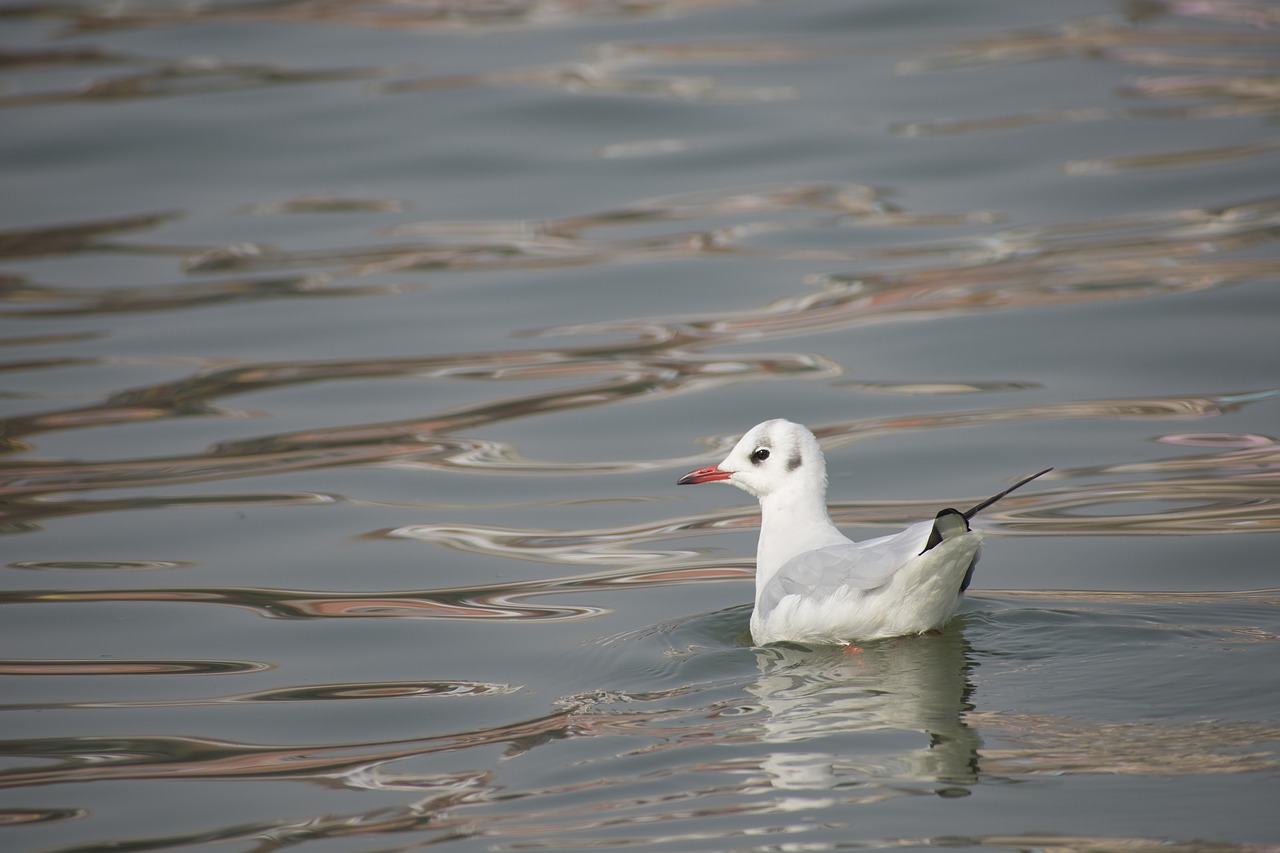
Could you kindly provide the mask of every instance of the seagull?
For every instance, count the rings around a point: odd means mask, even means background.
[[[848,539],[830,520],[825,501],[827,479],[825,459],[815,436],[806,427],[781,418],[760,423],[745,434],[721,463],[689,472],[678,480],[678,485],[725,481],[757,497],[762,511],[755,580],[755,599],[750,624],[753,641],[759,646],[783,641],[811,645],[845,645],[860,641],[924,633],[941,627],[954,614],[970,582],[978,558],[981,533],[970,529],[970,518],[1018,488],[1052,470],[1039,471],[968,510],[942,509],[933,520],[916,523],[896,534],[858,542]]]

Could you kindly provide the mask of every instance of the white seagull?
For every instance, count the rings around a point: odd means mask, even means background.
[[[978,560],[981,533],[969,529],[969,518],[1052,468],[1036,473],[964,512],[951,508],[941,510],[933,520],[916,523],[896,534],[859,542],[851,541],[831,522],[825,500],[827,481],[825,459],[815,437],[806,427],[780,418],[759,424],[747,432],[720,464],[692,471],[679,479],[679,485],[724,481],[758,497],[762,512],[755,580],[755,602],[750,624],[753,641],[759,645],[782,641],[816,645],[841,645],[864,640],[922,633],[943,626],[956,611]]]

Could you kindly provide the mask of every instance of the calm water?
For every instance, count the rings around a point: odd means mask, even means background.
[[[802,851],[853,849],[1255,851],[1280,849],[1280,585],[1275,554],[1280,524],[1280,12],[1266,1],[1025,2],[642,0],[444,2],[32,3],[6,5],[0,95],[0,405],[3,409],[0,701],[0,847],[7,851],[352,851],[471,850]],[[753,423],[780,415],[810,424],[828,450],[833,514],[852,536],[878,535],[1053,464],[1057,470],[983,516],[988,548],[962,615],[939,634],[869,644],[863,652],[752,647],[746,634],[757,509],[736,490],[675,488],[680,473],[713,462]]]

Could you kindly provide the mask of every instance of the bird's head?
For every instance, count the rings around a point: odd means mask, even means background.
[[[783,419],[775,419],[756,425],[742,437],[724,460],[717,465],[695,470],[680,478],[679,485],[722,481],[738,487],[759,498],[794,489],[805,489],[825,494],[826,480],[825,460],[817,440],[806,427]]]

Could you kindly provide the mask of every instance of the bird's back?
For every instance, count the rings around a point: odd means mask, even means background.
[[[752,619],[752,638],[759,644],[782,641],[819,644],[840,643],[923,632],[944,625],[960,602],[963,581],[977,557],[981,535],[971,531],[951,537],[925,550],[934,522],[917,523],[896,534],[875,539],[829,546],[799,554],[779,568],[758,593]]]

